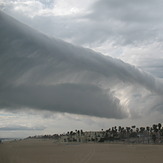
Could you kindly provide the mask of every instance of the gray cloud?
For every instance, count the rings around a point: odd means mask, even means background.
[[[42,127],[28,127],[19,125],[15,126],[9,125],[11,126],[0,127],[0,131],[24,131],[28,130],[26,131],[33,130],[43,130],[46,128]]]
[[[45,6],[43,7],[49,8],[53,8],[54,4],[55,4],[55,0],[36,0],[36,1],[40,2]]]
[[[148,0],[139,1],[133,0],[135,1],[107,0],[100,0],[95,3],[92,7],[92,13],[87,16],[90,20],[97,22],[97,25],[100,24],[99,26],[105,26],[105,28],[109,30],[107,31],[112,31],[112,35],[111,36],[114,36],[113,35],[118,38],[116,41],[117,44],[141,44],[145,42],[149,42],[153,41],[158,38],[162,40],[162,36],[160,34],[160,28],[162,28],[162,22],[160,21],[162,16],[162,11],[161,4],[162,6],[162,1],[158,0],[154,1],[146,1]],[[106,37],[110,37],[110,32],[106,33]],[[106,24],[109,25],[110,23],[110,27],[106,26]]]
[[[155,75],[156,76],[160,78],[163,78],[163,59],[159,58],[158,59],[156,58],[150,58],[152,59],[148,58],[150,59],[139,59],[139,63],[138,66],[145,71],[150,72],[150,73]]]
[[[6,2],[4,10],[22,21],[43,32],[50,35],[70,41],[76,44],[90,45],[95,46],[100,45],[107,41],[114,44],[126,46],[127,45],[137,45],[148,44],[155,41],[160,41],[161,43],[163,37],[161,33],[162,29],[162,1],[160,0],[153,1],[151,0],[147,1],[147,0],[138,1],[134,0],[133,1],[115,0],[102,0],[98,1],[95,1],[93,5],[88,8],[89,14],[86,11],[86,14],[83,13],[78,15],[68,15],[60,16],[51,14],[53,13],[36,15],[32,18],[25,16],[27,13],[21,10],[16,12],[12,9],[16,6],[10,5]],[[29,16],[33,16],[31,12],[29,12]],[[33,12],[35,12],[35,8],[33,6]],[[85,33],[83,36],[83,28]],[[51,5],[55,2],[50,2]],[[54,10],[54,8],[49,11]],[[40,3],[42,4],[42,0]],[[39,9],[42,10],[42,8]]]
[[[3,96],[1,100],[2,101],[4,102],[0,104],[5,108],[16,108],[14,109],[22,108],[27,106],[31,108],[41,109],[46,110],[61,112],[66,112],[79,114],[86,115],[102,117],[111,118],[122,118],[126,116],[125,111],[124,113],[122,109],[117,98],[113,97],[111,93],[110,94],[101,89],[97,87],[92,85],[72,84],[57,84],[59,85],[49,86],[39,86],[27,87],[23,86],[10,89],[9,90],[9,87],[7,92],[0,92],[4,95]]]
[[[134,0],[130,1],[130,0],[102,0],[95,2],[95,4],[93,6],[93,10],[92,14],[89,14],[93,16],[94,15],[98,17],[96,18],[102,18],[106,20],[111,19],[115,19],[120,21],[129,22],[147,23],[149,21],[156,21],[160,20],[161,16],[161,11],[159,7],[159,6],[161,3],[161,1],[160,0],[156,0],[155,2],[151,0],[144,0],[140,1]],[[156,13],[155,11],[157,10],[158,12]]]
[[[94,116],[112,118],[124,118],[128,116],[134,116],[136,113],[130,110],[127,106],[137,107],[142,98],[146,99],[152,92],[156,93],[160,97],[163,93],[162,83],[150,75],[141,71],[134,67],[119,60],[104,56],[91,50],[77,47],[59,40],[49,37],[26,26],[18,22],[0,11],[0,18],[1,22],[0,27],[0,39],[1,37],[0,49],[0,107],[8,109],[22,109],[25,107],[36,109],[47,110],[59,112],[64,112]],[[136,101],[134,96],[138,92],[126,91],[129,88],[136,88],[140,91],[139,96]],[[132,97],[126,107],[124,104],[124,94],[120,95],[120,92],[126,92],[126,98]],[[143,88],[147,93],[143,98],[144,91],[140,90]],[[154,109],[150,105],[149,110]]]

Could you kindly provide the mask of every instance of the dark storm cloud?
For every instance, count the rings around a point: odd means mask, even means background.
[[[124,97],[119,98],[116,94],[121,90],[125,91],[125,87],[131,87],[144,88],[150,92],[154,92],[161,96],[163,93],[162,83],[160,83],[153,77],[139,70],[134,67],[119,60],[104,56],[91,50],[78,47],[72,45],[56,39],[47,36],[32,29],[27,26],[20,23],[14,19],[1,12],[0,13],[0,92],[0,107],[8,109],[18,109],[29,108],[54,111],[59,112],[64,112],[94,116],[112,118],[125,118],[131,114],[129,110],[127,111],[122,102]],[[132,103],[137,104],[134,98],[131,98]]]
[[[114,97],[106,91],[103,90],[96,86],[91,85],[73,84],[56,84],[58,85],[48,86],[27,86],[29,87],[21,86],[12,88],[8,88],[8,92],[2,91],[1,92],[2,96],[1,101],[3,101],[4,102],[0,104],[5,108],[22,108],[27,106],[31,108],[41,109],[46,110],[61,112],[66,112],[79,114],[86,115],[102,117],[111,118],[121,118],[126,116],[125,112],[123,112],[118,99]]]

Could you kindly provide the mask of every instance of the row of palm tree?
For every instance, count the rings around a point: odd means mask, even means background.
[[[104,141],[125,141],[126,139],[143,137],[143,138],[146,137],[148,138],[148,144],[150,139],[151,140],[155,143],[159,134],[159,137],[163,137],[163,128],[161,124],[162,123],[157,123],[159,124],[153,124],[150,128],[149,126],[145,127],[139,127],[139,128],[134,125],[134,126],[129,127],[115,126],[111,128],[110,128],[105,131],[102,128],[101,131],[97,131],[97,134],[95,131],[95,137],[92,139],[91,140],[103,142]],[[87,133],[82,131],[84,130],[76,130],[73,132],[74,131],[67,132],[66,136],[72,137],[76,135],[77,136],[83,136]],[[101,139],[99,140],[99,132],[103,133],[100,135]]]
[[[99,142],[108,141],[123,141],[127,140],[131,138],[135,138],[136,139],[140,137],[147,137],[148,139],[148,144],[150,139],[151,140],[155,143],[158,139],[162,140],[159,142],[162,142],[163,136],[163,128],[160,122],[157,124],[153,124],[150,128],[149,126],[145,127],[136,127],[135,125],[130,127],[115,126],[108,129],[104,131],[103,129],[100,131],[94,132],[94,138],[90,139],[89,137],[89,140],[94,141],[101,141]],[[61,134],[47,135],[38,136],[30,137],[31,138],[44,138],[44,139],[48,138],[48,139],[50,138],[58,140],[62,137],[65,136],[70,137],[68,138],[76,137],[80,138],[81,137],[86,136],[87,132],[85,132],[82,130],[76,130],[74,131],[70,131],[65,134]],[[100,135],[99,134],[100,132]],[[100,137],[100,140],[99,138]]]

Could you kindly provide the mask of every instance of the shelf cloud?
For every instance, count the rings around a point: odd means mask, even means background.
[[[85,48],[79,47],[73,45],[46,35],[21,23],[13,18],[0,11],[0,93],[0,108],[12,110],[17,109],[30,108],[40,110],[47,110],[57,112],[85,115],[99,117],[112,118],[119,119],[138,116],[143,112],[155,110],[160,111],[162,105],[163,87],[163,83],[149,74],[144,72],[141,70],[120,60],[109,57]]]

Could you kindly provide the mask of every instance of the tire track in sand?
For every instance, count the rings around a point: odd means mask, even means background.
[[[88,163],[94,155],[95,153],[95,147],[91,149],[88,153],[89,154],[86,154],[81,160],[80,159],[78,163]]]

